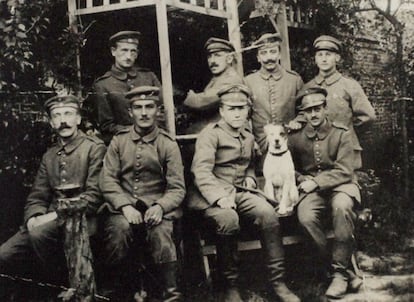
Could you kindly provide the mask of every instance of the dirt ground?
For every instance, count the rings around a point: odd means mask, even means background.
[[[406,253],[384,255],[380,257],[370,257],[366,253],[359,251],[357,257],[362,275],[363,283],[358,292],[348,294],[342,299],[334,301],[345,302],[403,302],[414,301],[414,240],[411,240],[411,246]],[[315,269],[316,260],[311,257],[303,246],[296,246],[287,248],[287,282],[290,288],[305,302],[327,301],[324,294],[329,281],[318,273]],[[260,251],[252,251],[241,254],[241,272],[240,281],[242,297],[247,302],[272,302],[277,300],[271,293],[267,285]],[[206,283],[199,271],[194,271],[195,266],[185,272],[188,278],[182,281],[182,287],[188,302],[216,302],[215,293],[216,284],[210,284]],[[45,302],[60,301],[56,297],[59,290],[51,290],[28,285],[20,282],[15,292],[7,301],[13,302],[17,301],[32,302]],[[136,301],[131,299],[115,299],[110,301]],[[214,277],[214,256],[211,260]]]

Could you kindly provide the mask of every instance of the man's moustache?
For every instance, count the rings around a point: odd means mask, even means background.
[[[209,67],[209,68],[218,67],[218,65],[216,64],[211,64]]]
[[[62,123],[57,130],[60,131],[64,129],[70,129],[71,127],[65,123]]]
[[[264,64],[268,64],[271,63],[275,64],[277,62],[273,60],[267,60],[269,61],[265,61]]]

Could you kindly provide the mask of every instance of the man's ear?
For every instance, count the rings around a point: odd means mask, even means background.
[[[111,46],[111,48],[110,48],[112,56],[114,56],[114,52],[116,51],[117,47],[115,46]]]
[[[339,54],[335,54],[335,59],[336,63],[339,63],[341,59],[341,56]]]
[[[231,65],[233,62],[235,58],[233,53],[228,53],[226,56],[226,63],[229,65]]]
[[[128,109],[128,113],[131,118],[133,117],[132,112],[132,110],[130,106]]]

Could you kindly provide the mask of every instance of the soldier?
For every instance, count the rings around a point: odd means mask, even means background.
[[[113,135],[132,124],[132,120],[128,113],[129,108],[128,103],[124,95],[134,87],[147,85],[160,87],[160,82],[154,73],[147,69],[134,66],[138,56],[138,49],[140,33],[136,31],[121,31],[110,37],[109,40],[112,55],[115,60],[114,64],[111,69],[95,81],[94,88],[96,95],[94,102],[94,109],[99,130],[106,144],[108,145]]]
[[[130,251],[135,256],[142,252],[142,243],[146,242],[153,259],[159,270],[164,293],[164,301],[181,301],[181,295],[177,288],[176,279],[176,248],[172,238],[174,219],[180,216],[179,207],[185,196],[185,189],[181,156],[177,143],[169,134],[157,127],[156,118],[159,102],[159,87],[141,86],[134,89],[127,93],[126,97],[129,101],[129,114],[134,123],[131,127],[121,130],[113,137],[104,160],[104,166],[100,179],[100,186],[107,204],[109,211],[104,223],[106,262],[121,274],[122,265],[129,265],[125,260],[133,241],[138,242],[137,250]]]
[[[94,137],[85,135],[78,127],[81,121],[79,100],[73,95],[53,97],[45,102],[45,107],[49,117],[50,125],[57,134],[57,143],[44,154],[34,183],[28,196],[24,211],[24,223],[18,232],[0,247],[0,271],[3,272],[15,267],[22,262],[34,256],[50,269],[54,267],[58,259],[57,255],[63,255],[63,230],[56,218],[57,198],[56,189],[61,186],[71,184],[80,186],[81,193],[80,197],[88,202],[87,217],[92,218],[101,202],[101,196],[98,186],[98,180],[106,148],[102,141]],[[92,233],[94,224],[89,226]]]
[[[250,92],[247,86],[239,84],[225,86],[217,93],[220,98],[220,111],[221,120],[210,124],[200,133],[196,143],[196,149],[192,166],[192,170],[198,191],[189,197],[189,208],[196,210],[201,210],[205,220],[212,226],[216,239],[218,268],[225,286],[223,301],[242,301],[237,285],[238,273],[238,259],[237,236],[240,230],[239,219],[245,220],[259,229],[262,244],[266,257],[266,263],[269,274],[269,280],[275,293],[281,301],[301,301],[286,286],[284,282],[284,253],[280,231],[278,218],[273,207],[255,189],[257,184],[255,179],[253,155],[254,149],[254,138],[246,124],[249,108],[249,102]]]
[[[324,87],[328,93],[326,100],[327,102],[327,113],[331,121],[335,121],[349,128],[353,137],[354,149],[356,153],[355,164],[355,168],[358,169],[362,167],[361,154],[362,149],[354,129],[370,123],[375,119],[375,111],[368,99],[359,83],[353,79],[343,76],[337,69],[337,63],[341,60],[340,53],[341,43],[336,38],[326,35],[322,35],[315,40],[313,44],[315,55],[315,62],[319,69],[318,75],[313,79],[304,85],[305,88],[317,85]]]
[[[253,133],[263,155],[267,150],[267,144],[263,128],[266,123],[287,123],[294,119],[296,115],[295,106],[295,99],[297,92],[303,87],[303,82],[300,76],[296,73],[289,70],[285,70],[279,63],[282,37],[277,33],[272,34],[266,33],[252,44],[258,47],[257,54],[257,59],[261,66],[260,70],[245,77],[246,84],[252,89],[253,112],[252,117]],[[294,128],[299,127],[293,122],[289,125]]]
[[[332,268],[334,273],[332,281],[326,292],[327,298],[340,298],[346,293],[350,277],[347,271],[354,248],[354,224],[356,216],[352,208],[360,202],[360,193],[354,177],[353,158],[353,133],[346,127],[327,118],[326,97],[328,93],[324,88],[317,86],[302,90],[296,98],[300,104],[299,108],[307,122],[306,126],[289,137],[289,149],[291,150],[298,176],[298,188],[301,194],[300,201],[297,209],[298,219],[300,223],[316,244],[323,258],[327,258],[327,245],[326,238],[323,228],[323,217],[328,214],[332,220],[335,237],[332,250]]]
[[[218,90],[223,86],[229,84],[239,84],[243,83],[243,78],[237,72],[233,66],[236,64],[235,51],[233,44],[226,40],[218,38],[211,37],[206,42],[204,47],[207,53],[208,66],[213,76],[202,93],[196,93],[192,90],[189,91],[185,100],[184,104],[193,111],[200,114],[195,122],[191,125],[191,129],[187,129],[189,133],[199,133],[208,123],[218,121],[220,118],[218,111],[219,103],[219,98],[217,95]]]

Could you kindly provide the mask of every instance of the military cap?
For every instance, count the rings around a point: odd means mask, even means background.
[[[212,53],[220,51],[232,52],[236,50],[235,49],[232,43],[226,40],[220,38],[210,37],[206,42],[204,46],[205,50],[208,52],[206,53]]]
[[[255,46],[258,48],[262,48],[267,47],[265,48],[273,47],[283,40],[282,39],[279,33],[266,33],[262,35],[257,40],[253,42],[253,46]]]
[[[129,103],[132,104],[132,102],[140,100],[152,100],[156,102],[157,103],[160,101],[159,96],[160,89],[158,87],[152,86],[140,86],[131,90],[125,94],[125,98],[129,99]]]
[[[140,32],[136,31],[121,31],[113,35],[109,38],[109,41],[110,45],[115,45],[116,42],[122,42],[134,44],[138,45],[139,44]]]
[[[251,92],[249,88],[246,85],[242,84],[230,84],[223,86],[217,93],[220,99],[221,103],[230,106],[241,106],[248,105],[250,104],[250,100]]]
[[[308,108],[318,106],[326,103],[327,90],[325,88],[318,86],[314,86],[309,88],[303,89],[301,90],[296,97],[296,102],[298,110],[302,111]]]
[[[66,95],[64,96],[55,96],[45,101],[44,106],[47,113],[50,114],[51,110],[56,109],[54,108],[70,107],[79,110],[80,108],[80,101],[76,96],[72,95]]]
[[[341,44],[341,42],[337,39],[331,36],[327,35],[323,35],[317,38],[316,38],[313,44],[314,50],[316,51],[321,50],[325,50],[332,51],[338,53],[340,52]]]

